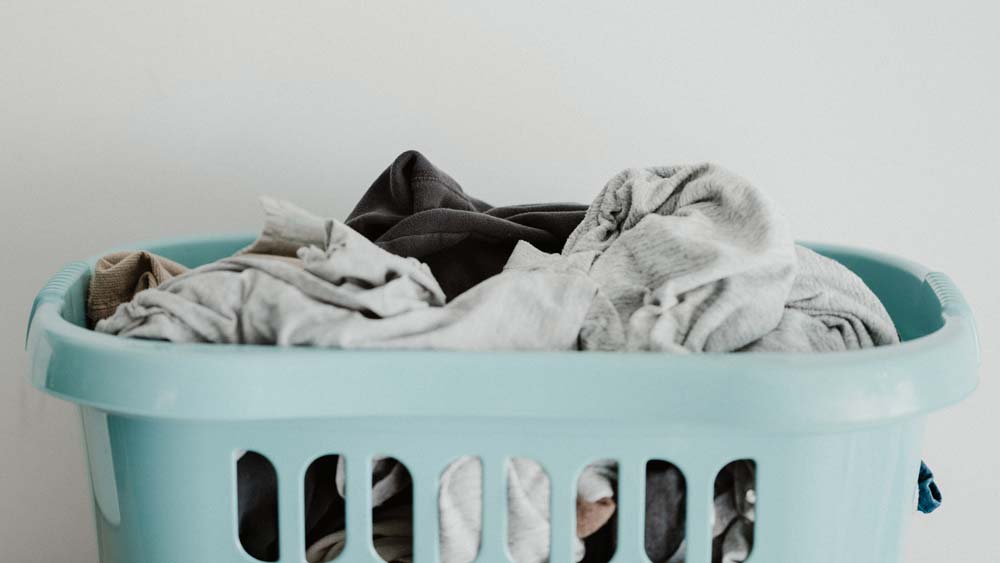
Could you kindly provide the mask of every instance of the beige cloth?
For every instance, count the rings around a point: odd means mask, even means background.
[[[90,282],[87,304],[87,315],[90,322],[94,323],[112,315],[120,304],[131,301],[135,294],[146,289],[153,288],[170,279],[187,271],[186,267],[163,257],[144,251],[121,251],[101,257],[95,265]]]
[[[576,502],[576,534],[578,538],[586,538],[595,533],[610,520],[616,509],[616,504],[613,499],[607,497],[594,501],[586,501],[578,498]]]
[[[146,289],[155,288],[172,278],[187,272],[188,268],[164,257],[145,251],[121,251],[104,256],[96,262],[90,282],[87,303],[87,317],[92,325],[114,314],[120,304],[131,301],[137,293]],[[244,256],[257,257],[265,257],[284,262],[302,268],[303,264],[300,258],[256,253],[245,253]]]

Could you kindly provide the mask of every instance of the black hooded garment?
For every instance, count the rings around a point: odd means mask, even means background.
[[[560,253],[568,236],[583,219],[587,206],[582,204],[560,203],[531,204],[496,207],[467,195],[456,181],[436,167],[418,151],[408,151],[401,154],[375,181],[349,215],[346,224],[391,253],[420,259],[430,267],[449,300],[489,277],[500,273],[518,240],[527,241],[540,250],[551,253]]]

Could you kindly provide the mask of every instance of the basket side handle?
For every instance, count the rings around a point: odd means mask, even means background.
[[[81,261],[75,261],[68,264],[50,278],[36,296],[32,305],[27,324],[25,340],[25,346],[27,347],[35,317],[40,306],[47,303],[55,304],[58,312],[61,312],[66,300],[69,289],[79,278],[83,274],[88,271],[90,267],[88,263]]]
[[[946,324],[951,323],[958,323],[970,332],[974,342],[977,364],[981,364],[981,348],[972,310],[962,293],[954,282],[947,274],[938,271],[928,272],[923,281],[931,288],[939,303],[943,320]]]

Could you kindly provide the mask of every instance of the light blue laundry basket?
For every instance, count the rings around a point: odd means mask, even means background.
[[[687,487],[687,562],[710,562],[713,483],[718,470],[733,459],[753,459],[757,466],[755,540],[750,561],[763,563],[898,562],[905,523],[913,511],[922,430],[926,414],[962,399],[976,387],[979,350],[970,308],[947,276],[891,256],[848,248],[810,245],[856,271],[882,299],[905,342],[897,346],[834,354],[717,354],[699,355],[405,351],[346,351],[222,345],[183,345],[117,338],[85,329],[86,289],[94,260],[69,264],[38,293],[29,324],[30,379],[36,387],[81,406],[94,498],[101,558],[104,563],[231,563],[255,561],[242,550],[237,534],[234,460],[240,450],[256,450],[271,459],[278,476],[280,562],[304,562],[303,474],[313,460],[330,452],[347,456],[347,546],[339,561],[378,562],[370,544],[370,459],[388,454],[404,462],[413,476],[414,553],[417,563],[438,561],[437,482],[443,468],[461,454],[479,455],[484,465],[483,534],[479,562],[505,562],[505,459],[517,455],[539,460],[551,478],[552,561],[571,562],[576,479],[583,466],[601,457],[619,462],[617,562],[643,562],[644,469],[648,459],[667,459],[684,471]],[[231,254],[251,240],[251,236],[167,240],[140,247],[194,267]]]

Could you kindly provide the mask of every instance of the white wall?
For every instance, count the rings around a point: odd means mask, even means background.
[[[1000,149],[999,9],[988,1],[731,2],[626,2],[507,2],[399,3],[197,1],[0,2],[0,313],[0,349],[8,368],[0,382],[0,560],[23,563],[96,560],[87,486],[75,411],[24,384],[23,330],[32,295],[61,264],[119,243],[167,235],[255,229],[259,222],[255,193],[283,195],[319,212],[343,216],[375,176],[404,148],[419,148],[479,197],[497,204],[561,199],[588,201],[620,167],[709,159],[724,164],[754,181],[787,210],[799,238],[864,245],[914,258],[953,275],[977,311],[983,342],[983,384],[971,399],[930,419],[924,454],[938,474],[947,499],[937,514],[914,519],[908,562],[977,561],[993,551],[1000,461],[996,440],[1000,335],[997,156]]]

